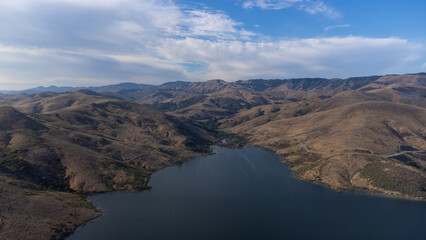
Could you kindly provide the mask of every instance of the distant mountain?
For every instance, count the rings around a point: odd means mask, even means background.
[[[111,85],[96,87],[67,87],[69,86],[58,87],[54,85],[48,87],[44,87],[42,86],[34,88],[22,90],[14,91],[5,91],[0,90],[0,94],[14,95],[23,94],[31,94],[43,92],[56,92],[58,93],[67,92],[79,89],[88,89],[97,92],[101,93],[119,91],[119,90],[140,89],[146,89],[155,87],[155,85],[142,84],[130,83],[121,83],[119,84]]]
[[[167,82],[163,84],[162,84],[157,88],[162,89],[178,89],[191,84],[191,82],[185,81],[175,81],[171,82]]]
[[[236,84],[250,88],[257,91],[273,90],[277,90],[278,86],[282,89],[297,90],[309,91],[317,89],[336,89],[340,88],[344,90],[352,89],[357,89],[370,83],[375,81],[382,76],[369,76],[367,77],[358,77],[343,79],[336,79],[314,78],[287,79],[278,79],[266,80],[262,79],[246,80],[240,80],[236,82]]]
[[[64,92],[73,90],[79,88],[69,87],[59,87],[52,85],[53,86],[45,87],[41,86],[29,89],[14,91],[13,90],[11,91],[0,90],[0,93],[11,95],[26,94],[30,94],[42,92],[48,92],[46,91],[53,92]]]
[[[30,94],[44,92],[66,92],[78,89],[88,89],[103,94],[114,94],[120,91],[134,91],[147,89],[168,90],[177,90],[188,91],[194,93],[207,93],[216,92],[225,88],[235,87],[239,86],[251,89],[257,91],[279,91],[284,89],[289,90],[295,90],[312,91],[320,89],[330,89],[353,90],[357,89],[376,81],[384,76],[368,76],[366,77],[353,77],[345,79],[335,78],[331,79],[321,78],[308,78],[286,79],[261,79],[239,80],[235,82],[228,82],[218,79],[201,82],[175,81],[165,83],[160,85],[140,84],[128,82],[110,85],[95,87],[75,87],[63,86],[59,87],[54,85],[47,87],[42,86],[34,88],[14,91],[0,90],[0,96],[5,94],[9,95]],[[385,79],[392,79],[401,75],[387,75]],[[406,74],[409,75],[426,76],[426,73],[418,73],[416,74]]]
[[[97,87],[88,87],[87,89],[100,93],[106,92],[110,92],[123,90],[140,89],[147,89],[156,87],[155,85],[143,84],[139,84],[128,82],[124,83],[123,83],[112,85],[103,86]],[[86,88],[82,88],[80,89],[84,89]]]
[[[231,87],[236,85],[233,83],[229,83],[223,80],[217,79],[213,79],[215,80],[210,80],[202,82],[186,82],[180,81],[172,82],[168,82],[156,87],[156,89],[163,90],[175,90],[184,91],[197,94],[201,94],[215,92]]]

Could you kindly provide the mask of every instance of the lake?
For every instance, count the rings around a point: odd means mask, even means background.
[[[67,240],[100,239],[104,240],[131,239],[198,239],[245,239],[412,239],[426,239],[426,202],[406,200],[356,192],[338,193],[328,188],[299,180],[293,176],[287,165],[283,164],[278,155],[253,147],[245,147],[241,149],[229,149],[215,146],[213,150],[216,154],[198,158],[180,165],[166,168],[153,174],[150,179],[152,189],[140,192],[111,192],[92,196],[88,199],[103,212],[103,216],[90,222],[76,230]]]

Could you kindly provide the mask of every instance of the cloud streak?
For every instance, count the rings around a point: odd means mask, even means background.
[[[334,25],[325,27],[324,30],[327,31],[334,29],[342,28],[346,28],[351,27],[351,24],[341,24],[337,25]]]
[[[296,8],[300,10],[304,11],[310,14],[323,14],[331,18],[335,18],[340,17],[340,13],[328,6],[321,0],[249,0],[244,2],[242,6],[247,9],[252,8],[259,8],[265,10],[279,10],[289,8]]]
[[[384,38],[380,39],[350,36],[341,38],[320,38],[285,40],[273,42],[248,42],[232,41],[222,42],[188,38],[180,40],[165,39],[158,47],[158,51],[165,57],[171,61],[184,61],[196,63],[207,63],[210,71],[204,73],[210,78],[223,78],[231,80],[246,78],[276,78],[306,76],[320,76],[325,77],[336,76],[347,77],[353,75],[376,74],[390,67],[400,66],[405,58],[410,57],[414,60],[420,58],[422,46],[413,44],[404,39],[392,38]]]

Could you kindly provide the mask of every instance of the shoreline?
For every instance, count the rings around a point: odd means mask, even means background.
[[[301,181],[320,186],[330,189],[338,193],[360,193],[369,195],[373,197],[382,197],[386,198],[395,199],[405,200],[419,202],[426,202],[426,199],[416,198],[408,196],[402,196],[393,194],[389,194],[378,191],[374,191],[367,189],[358,188],[350,189],[344,189],[346,188],[339,189],[333,188],[333,186],[320,182],[308,180],[297,176],[296,172],[291,169],[290,165],[282,161],[281,160],[281,164],[285,164],[289,169],[293,177]],[[78,228],[82,227],[91,222],[103,216],[102,210],[94,206],[92,202],[87,200],[88,197],[99,194],[114,192],[140,192],[151,189],[153,187],[146,187],[148,188],[137,190],[129,190],[125,191],[115,190],[111,191],[95,192],[85,193],[84,197],[87,203],[94,207],[100,214],[99,216],[92,219],[78,226],[71,232],[67,235],[62,237],[61,239],[65,239],[73,234]],[[231,149],[247,147],[253,147],[261,149],[261,150],[275,154],[281,157],[281,155],[277,153],[272,149],[265,148],[263,147],[250,144],[246,144],[242,146],[238,147],[229,147],[222,145],[212,145],[226,148]],[[199,157],[215,154],[213,151],[211,153],[203,155],[197,157],[193,157],[176,164],[168,166],[151,173],[148,180],[148,185],[151,175],[168,167],[171,167],[186,163]]]
[[[88,201],[88,197],[93,196],[99,194],[115,192],[140,192],[148,190],[152,188],[149,184],[150,179],[151,175],[168,167],[171,167],[180,165],[195,159],[199,157],[207,156],[212,154],[216,154],[212,151],[209,153],[199,155],[201,156],[191,157],[175,164],[170,165],[152,172],[152,173],[149,174],[146,188],[133,190],[112,190],[108,191],[92,192],[88,192],[80,193],[87,203],[89,204],[100,213],[100,215],[83,223],[82,224],[77,226],[77,227],[67,234],[60,237],[63,240],[70,236],[79,228],[84,226],[90,222],[95,220],[103,216],[103,214],[102,210],[93,205],[92,201]],[[211,145],[214,146],[219,146],[217,145]]]
[[[323,182],[306,179],[299,176],[297,174],[290,166],[290,165],[282,160],[281,161],[282,163],[288,166],[292,174],[295,178],[305,182],[307,182],[318,185],[328,188],[332,189],[332,190],[340,193],[347,192],[359,192],[373,195],[383,197],[401,199],[413,201],[417,201],[426,202],[426,198],[414,197],[406,195],[401,195],[388,193],[380,191],[367,188],[363,188],[354,186],[351,188],[336,188],[331,185],[327,184]],[[252,144],[247,143],[245,146],[248,146],[257,147],[265,151],[273,153],[281,157],[282,158],[283,157],[274,150],[274,149]]]

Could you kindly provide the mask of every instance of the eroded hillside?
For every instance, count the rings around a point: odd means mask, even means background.
[[[277,152],[300,178],[330,186],[338,190],[359,190],[384,193],[418,199],[426,199],[426,74],[412,74],[336,79],[326,79],[248,80],[229,83],[221,80],[194,83],[188,82],[173,82],[155,86],[125,84],[96,88],[97,93],[86,89],[63,93],[45,92],[30,94],[0,96],[0,239],[28,238],[27,234],[41,238],[62,237],[85,222],[100,215],[83,198],[86,193],[119,190],[137,190],[147,188],[149,175],[157,170],[210,152],[209,146],[226,137],[228,146],[254,145]]]
[[[387,76],[357,90],[344,91],[329,98],[299,101],[294,103],[260,106],[240,112],[231,118],[222,120],[222,128],[228,131],[248,135],[249,143],[272,150],[282,155],[285,162],[289,164],[298,176],[304,179],[325,184],[337,189],[360,189],[422,199],[426,199],[426,116],[424,88],[425,75],[407,75],[401,76]]]
[[[90,91],[86,90],[61,94],[53,93],[26,95],[9,98],[3,102],[10,106],[0,106],[0,148],[1,174],[0,189],[2,193],[0,208],[1,216],[1,239],[28,233],[37,238],[50,238],[46,236],[62,236],[83,223],[100,215],[78,193],[85,193],[118,190],[137,190],[147,188],[148,177],[152,172],[160,169],[209,152],[210,136],[204,130],[188,125],[184,122],[165,115],[157,110],[134,103],[104,97]],[[50,207],[49,211],[41,210]]]

